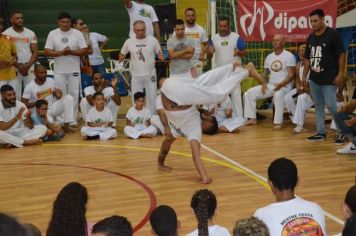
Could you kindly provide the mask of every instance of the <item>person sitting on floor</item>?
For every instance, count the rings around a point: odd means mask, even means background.
[[[160,205],[153,210],[150,216],[150,222],[152,229],[152,231],[153,235],[160,236],[177,236],[178,234],[178,230],[179,222],[178,222],[176,213],[173,208],[167,205]]]
[[[101,220],[94,225],[92,231],[92,236],[132,236],[133,234],[133,230],[131,224],[128,220],[128,219],[122,216],[113,215],[113,216],[105,218],[106,219]]]
[[[141,137],[144,138],[151,138],[157,135],[157,128],[150,124],[150,120],[151,114],[148,109],[144,105],[145,99],[145,95],[141,92],[135,92],[134,97],[135,107],[131,107],[128,111],[126,115],[127,120],[127,124],[124,129],[124,134],[125,132],[126,137],[136,139]]]
[[[64,137],[65,133],[60,124],[56,124],[51,116],[47,114],[48,107],[48,103],[46,100],[40,99],[42,100],[37,100],[35,105],[36,109],[31,114],[31,118],[35,126],[36,125],[43,125],[47,127],[47,131],[46,135],[41,139],[44,141],[58,141],[62,139]]]
[[[117,130],[112,127],[114,121],[112,113],[105,105],[105,99],[104,94],[100,92],[96,92],[93,96],[95,106],[89,111],[87,119],[86,126],[82,127],[81,132],[82,136],[87,140],[94,140],[98,139],[102,140],[106,140],[117,137]]]

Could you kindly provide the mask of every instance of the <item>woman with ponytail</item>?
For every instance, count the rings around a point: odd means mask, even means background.
[[[342,236],[355,236],[356,234],[356,185],[355,185],[350,188],[346,194],[343,206],[343,212],[346,219],[344,228],[342,234]]]
[[[198,229],[195,230],[186,236],[230,236],[229,231],[225,228],[218,225],[213,225],[212,220],[217,206],[217,202],[216,197],[213,192],[207,189],[199,190],[193,195],[191,202],[191,206],[196,216],[198,223]]]

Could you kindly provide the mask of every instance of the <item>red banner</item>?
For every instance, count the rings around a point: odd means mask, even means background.
[[[328,26],[335,28],[336,23],[337,5],[337,0],[267,0],[263,1],[259,0],[237,0],[238,4],[238,32],[241,37],[247,41],[271,41],[276,33],[284,35],[289,42],[304,42],[312,31],[309,19],[309,14],[311,11],[319,8],[324,10],[325,16],[325,21]]]

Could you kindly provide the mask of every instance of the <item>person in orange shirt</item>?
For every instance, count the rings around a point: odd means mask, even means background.
[[[4,29],[4,21],[1,17],[0,20],[0,87],[6,84],[11,85],[15,90],[17,85],[16,78],[16,70],[14,66],[16,62],[17,58],[16,53],[16,48],[14,44],[10,41],[9,37],[2,34],[2,33]]]

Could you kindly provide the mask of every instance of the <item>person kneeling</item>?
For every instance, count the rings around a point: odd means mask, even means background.
[[[127,120],[127,124],[124,129],[124,134],[125,132],[126,137],[136,139],[141,137],[144,138],[150,138],[157,135],[157,131],[156,127],[152,126],[150,122],[151,115],[149,110],[144,106],[145,98],[144,94],[141,92],[136,92],[134,96],[135,107],[130,108],[126,115]]]
[[[34,112],[32,112],[31,116],[32,122],[33,120],[34,125],[43,125],[47,127],[47,131],[46,135],[41,139],[44,141],[58,141],[62,139],[64,137],[65,133],[60,124],[58,124],[54,123],[54,119],[49,115],[47,114],[48,106],[48,102],[45,100],[36,100],[35,106],[36,108]]]
[[[98,139],[102,140],[106,140],[117,137],[117,133],[116,129],[112,128],[112,126],[114,121],[112,113],[105,105],[105,99],[103,93],[99,92],[95,92],[93,96],[95,106],[89,111],[87,118],[86,126],[81,128],[81,133],[85,140],[94,140]]]

